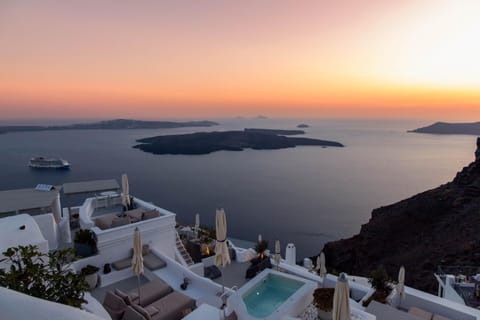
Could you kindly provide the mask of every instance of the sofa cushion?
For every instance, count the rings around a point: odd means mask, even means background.
[[[130,217],[132,223],[134,223],[142,220],[143,214],[143,210],[139,209],[135,209],[124,212]]]
[[[113,228],[116,227],[130,224],[130,218],[127,216],[123,217],[115,217],[112,221],[111,227]]]
[[[147,310],[142,307],[143,306],[137,305],[132,305],[133,309],[142,315],[146,320],[151,320],[151,317]]]
[[[155,279],[145,284],[140,287],[140,299],[139,304],[144,307],[149,305],[161,298],[172,292],[174,290],[170,286],[160,279]],[[138,289],[134,289],[128,292],[128,294],[132,300],[135,300],[134,297],[138,296]]]
[[[108,229],[111,227],[112,221],[115,217],[115,215],[104,215],[106,216],[101,216],[95,219],[95,225],[99,228],[103,230]]]
[[[145,317],[144,317],[131,306],[128,306],[125,311],[122,318],[120,319],[125,320],[146,320]]]
[[[144,308],[147,312],[148,312],[150,316],[154,316],[155,314],[159,313],[159,310],[153,306],[150,305]]]
[[[124,300],[127,305],[131,305],[133,304],[131,299],[129,295],[128,294],[124,292],[119,289],[115,289],[115,294]]]
[[[154,316],[155,320],[164,320],[181,319],[185,310],[195,308],[195,300],[194,300],[178,291],[174,291],[163,298],[151,304],[160,311]]]
[[[128,307],[124,300],[110,291],[107,291],[104,298],[103,305],[105,309],[110,315],[112,319],[113,320],[117,320],[121,319],[123,314],[124,314],[125,309]]]
[[[146,220],[158,217],[160,217],[160,212],[158,210],[154,209],[153,210],[145,211],[143,214],[143,220]]]
[[[145,255],[143,260],[145,267],[146,267],[151,270],[156,270],[162,268],[166,266],[166,263],[160,258],[156,256],[152,253]]]
[[[112,267],[117,270],[121,270],[125,269],[129,267],[131,267],[131,258],[127,258],[125,259],[119,260],[112,263]]]

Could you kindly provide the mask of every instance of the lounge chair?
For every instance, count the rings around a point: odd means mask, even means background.
[[[435,314],[432,319],[433,320],[450,320],[449,318],[439,315]]]
[[[162,268],[166,266],[166,262],[152,253],[151,253],[148,245],[143,245],[142,250],[142,254],[144,258],[144,266],[151,270],[156,270]],[[129,257],[124,259],[119,260],[112,263],[112,267],[117,270],[122,270],[131,267],[131,261],[133,254],[133,248]]]
[[[147,306],[174,291],[167,283],[160,279],[156,279],[141,286],[140,287],[140,303],[138,297],[138,289],[133,289],[127,293],[128,295],[132,301],[132,302],[140,304],[141,306]]]
[[[138,289],[134,289],[127,293],[125,293],[119,289],[115,289],[115,292],[109,291],[106,292],[103,305],[112,318],[112,320],[120,320],[123,316],[125,311],[129,305],[138,304],[139,300],[138,293]],[[173,289],[161,279],[156,279],[140,286],[140,300],[141,306],[147,306],[173,292]]]
[[[419,320],[422,319],[416,316],[397,309],[389,305],[383,304],[376,301],[371,301],[365,311],[376,316],[377,319],[385,319],[408,320]]]
[[[432,318],[432,313],[416,307],[410,307],[408,313],[418,317],[419,318],[426,320],[431,320]]]

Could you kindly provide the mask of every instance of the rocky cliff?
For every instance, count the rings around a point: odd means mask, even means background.
[[[361,227],[360,233],[350,238],[328,243],[323,247],[326,257],[327,267],[352,274],[369,276],[371,271],[380,265],[384,266],[392,279],[396,279],[399,267],[404,264],[406,271],[406,284],[425,291],[436,292],[437,283],[433,275],[439,265],[453,265],[480,266],[480,138],[478,138],[474,161],[457,174],[453,181],[394,204],[373,210],[371,220]]]

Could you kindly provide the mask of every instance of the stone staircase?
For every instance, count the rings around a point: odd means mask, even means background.
[[[185,248],[183,243],[177,231],[176,233],[176,247],[178,252],[179,252],[186,264],[186,266],[190,266],[194,264],[195,264],[190,255]]]

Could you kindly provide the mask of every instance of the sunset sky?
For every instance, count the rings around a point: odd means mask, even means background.
[[[203,1],[197,0],[147,1],[25,1],[3,0],[0,4],[0,119],[41,118],[196,118],[267,115],[272,117],[367,118],[425,118],[439,120],[480,121],[480,0],[454,0],[351,0],[327,1],[315,0]]]

